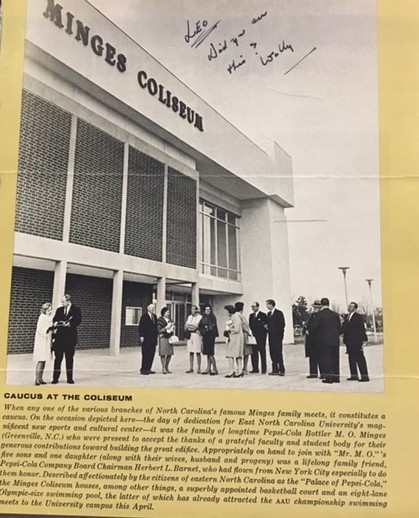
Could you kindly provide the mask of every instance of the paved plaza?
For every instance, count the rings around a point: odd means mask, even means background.
[[[228,363],[225,357],[225,343],[218,343],[216,347],[216,358],[219,375],[215,376],[204,375],[196,373],[196,363],[194,374],[185,374],[189,367],[189,359],[185,344],[176,346],[170,366],[172,373],[164,376],[161,372],[160,359],[156,354],[153,366],[155,374],[146,376],[139,374],[141,356],[140,347],[122,348],[119,356],[110,356],[107,349],[76,349],[74,378],[76,383],[72,387],[65,382],[65,370],[63,369],[59,386],[65,386],[72,390],[78,387],[118,387],[123,388],[138,387],[218,389],[261,390],[314,391],[367,393],[384,391],[383,364],[383,344],[368,345],[365,350],[371,381],[366,383],[346,380],[349,375],[348,359],[345,346],[340,347],[341,383],[332,385],[324,384],[318,379],[307,379],[308,369],[308,360],[304,354],[304,347],[302,343],[284,345],[284,357],[286,372],[284,377],[255,374],[250,374],[240,378],[225,378],[228,368]],[[8,355],[6,381],[7,385],[26,386],[34,385],[35,375],[31,354]],[[52,378],[52,359],[45,369],[44,381],[50,382]],[[51,390],[54,386],[48,384],[39,388],[46,391]],[[202,370],[206,369],[206,357],[203,355]],[[269,372],[269,353],[267,348],[268,368]]]

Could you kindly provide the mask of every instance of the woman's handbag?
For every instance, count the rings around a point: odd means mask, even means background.
[[[179,342],[179,340],[178,336],[174,335],[172,335],[168,340],[170,344],[173,344]]]

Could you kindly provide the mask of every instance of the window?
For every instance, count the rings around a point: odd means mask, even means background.
[[[239,218],[223,209],[219,208],[201,200],[200,203],[200,228],[202,237],[200,254],[201,272],[205,274],[232,280],[239,280],[240,273],[239,254]]]
[[[135,326],[139,324],[139,322],[142,312],[142,308],[140,307],[126,307],[125,324],[127,326]]]

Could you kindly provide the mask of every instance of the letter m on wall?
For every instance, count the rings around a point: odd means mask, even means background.
[[[55,5],[54,0],[48,0],[47,8],[46,9],[44,13],[43,12],[44,17],[48,18],[55,23],[56,27],[63,28],[62,19],[62,7],[60,4],[56,4]]]

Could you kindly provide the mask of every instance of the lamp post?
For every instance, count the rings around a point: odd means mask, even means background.
[[[369,287],[370,303],[372,315],[373,325],[374,337],[375,343],[377,340],[377,336],[376,325],[374,308],[373,304],[372,293],[372,283],[374,279],[365,279],[368,284]]]
[[[344,267],[338,267],[338,269],[340,269],[342,271],[344,279],[345,301],[346,303],[346,309],[348,306],[348,300],[347,291],[346,274],[348,269],[350,269],[351,268],[346,266]]]

